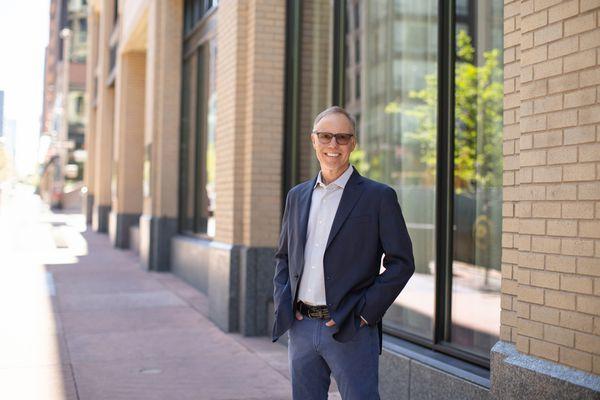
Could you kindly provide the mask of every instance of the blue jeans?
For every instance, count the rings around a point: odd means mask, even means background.
[[[334,376],[343,400],[379,400],[378,382],[379,341],[377,327],[363,326],[351,341],[343,343],[334,340],[332,336],[334,329],[326,326],[326,319],[314,319],[304,316],[304,320],[294,320],[289,331],[288,351],[293,395],[293,400],[326,400],[330,381],[330,375]]]

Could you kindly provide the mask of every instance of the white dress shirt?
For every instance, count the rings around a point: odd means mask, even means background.
[[[315,186],[313,190],[307,230],[307,234],[304,253],[305,259],[303,273],[299,287],[298,300],[309,305],[326,305],[323,258],[333,221],[336,213],[345,187],[353,171],[351,164],[339,178],[327,185],[323,184],[321,172],[319,172]]]

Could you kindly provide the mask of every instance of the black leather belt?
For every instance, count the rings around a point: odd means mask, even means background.
[[[319,306],[313,306],[305,304],[302,302],[298,302],[298,309],[302,315],[307,316],[311,318],[324,319],[330,319],[329,312],[327,306],[323,305]]]

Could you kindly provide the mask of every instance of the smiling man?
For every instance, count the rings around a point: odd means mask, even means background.
[[[414,273],[412,246],[395,191],[386,185],[362,177],[349,163],[350,155],[356,146],[355,121],[343,108],[335,106],[322,111],[315,119],[311,139],[321,170],[315,178],[291,189],[287,197],[278,250],[275,257],[274,296],[275,319],[273,334],[274,342],[289,329],[288,346],[293,398],[297,400],[326,400],[331,374],[335,378],[343,399],[378,399],[378,357],[381,352],[381,319]],[[385,271],[380,272],[382,263]]]

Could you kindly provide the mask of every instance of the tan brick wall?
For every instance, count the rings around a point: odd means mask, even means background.
[[[242,159],[244,140],[239,140],[239,136],[243,136],[246,94],[245,93],[245,76],[246,72],[245,63],[240,61],[245,59],[245,43],[247,12],[247,2],[241,2],[230,0],[220,1],[218,8],[217,41],[218,48],[216,85],[217,99],[217,117],[215,145],[216,149],[216,205],[215,215],[216,227],[215,239],[227,243],[242,243],[242,237],[243,209]]]
[[[283,80],[285,71],[285,2],[278,0],[251,0],[248,5],[246,93],[245,154],[244,166],[243,243],[249,246],[276,246],[279,235],[281,218],[281,176],[283,140],[284,90]]]
[[[112,13],[102,12],[100,14],[97,69],[98,83],[97,106],[95,153],[94,159],[95,163],[95,182],[94,186],[95,190],[95,205],[108,206],[111,204],[111,181],[114,114],[114,88],[106,86],[106,81],[108,77],[109,59],[109,40],[113,24],[112,18]],[[110,9],[112,3],[107,0],[102,0],[102,11]]]
[[[151,144],[151,163],[149,184],[151,197],[144,198],[143,214],[176,218],[178,214],[179,140],[180,128],[181,73],[183,17],[183,0],[154,0],[149,4],[147,34],[146,75],[144,133],[144,144]]]
[[[276,246],[280,223],[282,147],[283,139],[283,126],[285,19],[285,2],[278,0],[255,0],[242,2],[230,0],[219,1],[218,11],[217,44],[218,48],[216,86],[217,99],[216,152],[216,240],[227,243],[242,244],[250,246]]]
[[[115,133],[115,147],[113,159],[117,162],[116,191],[113,202],[112,211],[119,213],[141,213],[143,201],[142,186],[142,180],[144,149],[145,75],[146,62],[145,52],[129,52],[120,55],[120,59],[117,65]]]
[[[501,339],[515,343],[522,352],[600,375],[600,99],[600,0],[528,0],[505,2],[505,53],[504,168],[502,318]]]

